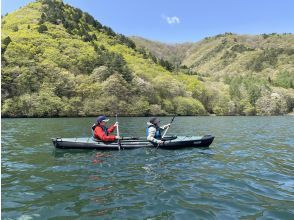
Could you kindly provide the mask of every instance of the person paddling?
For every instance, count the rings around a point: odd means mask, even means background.
[[[107,122],[110,120],[106,118],[107,117],[103,115],[98,117],[97,116],[96,123],[92,126],[93,134],[94,138],[101,140],[104,142],[109,142],[121,139],[121,137],[120,136],[110,135],[110,133],[112,133],[118,125],[118,122],[117,122],[108,128],[106,126],[106,122]]]
[[[155,117],[151,117],[153,118],[150,118],[149,122],[147,122],[147,126],[146,130],[147,140],[155,144],[161,144],[164,142],[160,139],[162,138],[161,133],[164,130],[170,126],[170,124],[165,125],[161,127],[160,126],[160,122],[159,118]]]

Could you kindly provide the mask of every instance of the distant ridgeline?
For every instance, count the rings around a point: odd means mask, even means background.
[[[117,113],[121,115],[204,115],[208,114],[227,115],[275,115],[293,112],[294,103],[294,34],[275,34],[255,36],[237,35],[229,33],[208,38],[196,43],[170,45],[151,41],[136,37],[130,38],[114,32],[111,28],[104,26],[87,13],[56,0],[38,0],[2,18],[2,70],[1,77],[2,109],[1,113],[3,117],[42,117],[65,116],[94,116],[101,114],[113,115]]]

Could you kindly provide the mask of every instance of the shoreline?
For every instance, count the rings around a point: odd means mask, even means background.
[[[267,117],[294,116],[294,112],[290,113],[281,115],[217,115],[213,114],[205,115],[176,115],[176,117]],[[99,116],[97,115],[95,116],[58,116],[48,117],[50,116],[37,117],[19,116],[13,117],[5,116],[1,116],[1,119],[42,119],[55,118],[53,119],[62,118],[94,118]],[[173,117],[174,115],[130,115],[119,115],[117,116],[122,118],[127,117],[169,117]],[[107,117],[117,117],[114,115],[107,115]]]

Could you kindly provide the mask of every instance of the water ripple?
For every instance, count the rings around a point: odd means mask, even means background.
[[[117,219],[118,217],[128,219],[293,219],[294,196],[293,157],[294,138],[293,117],[179,117],[170,132],[180,134],[194,135],[202,132],[214,134],[216,138],[210,149],[187,149],[175,151],[148,149],[139,149],[130,151],[110,152],[88,151],[54,151],[49,138],[56,136],[74,137],[80,135],[83,130],[92,122],[94,118],[60,119],[20,119],[2,120],[2,175],[2,219]],[[137,126],[145,123],[146,118],[121,118],[121,124],[127,124],[128,131],[134,135],[144,135],[144,130]],[[169,118],[162,118],[163,123],[168,122]],[[122,128],[123,135],[127,128]]]

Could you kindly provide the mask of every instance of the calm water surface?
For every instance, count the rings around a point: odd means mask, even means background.
[[[209,149],[164,150],[158,149],[141,149],[110,152],[54,150],[50,137],[73,137],[90,136],[90,127],[95,119],[91,118],[31,119],[2,119],[2,162],[2,179],[1,203],[2,219],[198,219],[294,219],[294,116],[283,117],[177,117],[167,134],[192,135],[214,134],[216,138]],[[137,117],[135,118],[120,118],[121,132],[122,136],[145,136],[145,123],[149,118]],[[170,121],[169,116],[161,119],[163,123]]]

